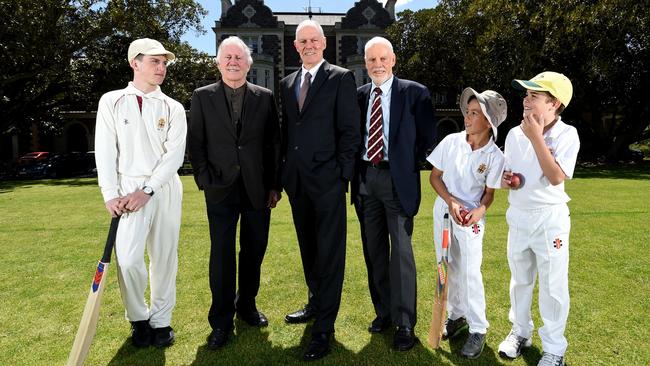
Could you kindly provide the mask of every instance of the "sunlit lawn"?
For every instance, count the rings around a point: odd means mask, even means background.
[[[101,254],[109,222],[94,178],[0,183],[0,365],[64,365],[76,331],[96,262]],[[583,170],[565,186],[571,197],[572,222],[570,272],[571,309],[567,331],[569,346],[566,359],[570,365],[644,365],[650,363],[650,250],[647,220],[650,209],[650,171],[646,169]],[[190,177],[182,177],[185,188],[179,257],[178,296],[173,322],[177,335],[176,344],[165,350],[150,349],[140,350],[130,347],[128,322],[124,318],[114,268],[110,271],[97,334],[89,355],[87,365],[163,365],[211,364],[230,365],[302,364],[301,355],[310,334],[309,326],[284,324],[283,315],[302,306],[307,295],[288,201],[285,197],[273,212],[269,248],[265,257],[258,307],[269,317],[270,326],[259,330],[236,320],[236,335],[226,347],[216,352],[206,349],[206,338],[210,330],[207,320],[210,297],[208,282],[209,237],[203,198]],[[404,353],[391,351],[392,334],[370,336],[366,329],[374,315],[369,297],[357,222],[351,205],[348,210],[348,242],[343,299],[336,326],[335,341],[332,354],[316,364],[345,365],[477,364],[535,365],[542,352],[539,337],[535,334],[533,347],[525,352],[523,358],[513,362],[501,361],[497,353],[498,344],[511,328],[507,319],[509,274],[505,252],[507,228],[505,222],[506,192],[498,192],[495,203],[489,211],[484,247],[483,269],[490,326],[486,348],[478,360],[466,361],[457,356],[464,341],[445,342],[441,350],[433,351],[426,344],[433,298],[434,256],[431,236],[433,195],[425,171],[422,175],[424,198],[415,226],[414,247],[418,272],[418,321],[416,333],[423,343]],[[533,309],[536,325],[540,324],[536,302]]]

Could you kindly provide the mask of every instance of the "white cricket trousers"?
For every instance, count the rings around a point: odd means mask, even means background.
[[[483,218],[475,225],[468,227],[458,226],[450,216],[450,240],[448,254],[449,263],[448,268],[448,290],[447,311],[449,319],[455,320],[461,317],[465,317],[471,333],[478,333],[485,334],[489,325],[486,316],[486,307],[485,294],[481,271],[482,257],[482,244],[485,228],[485,218]],[[439,196],[434,203],[434,240],[436,252],[437,262],[441,261],[443,223],[443,218],[449,207]]]
[[[542,342],[543,351],[562,356],[564,355],[568,344],[564,334],[570,306],[568,283],[569,245],[570,219],[568,206],[564,203],[539,209],[525,210],[511,206],[507,209],[506,216],[509,227],[507,253],[511,274],[510,289],[511,306],[509,316],[516,334],[525,338],[531,338],[534,327],[531,315],[531,306],[536,274],[539,279],[539,310],[543,325],[538,332]]]
[[[153,329],[170,326],[172,313],[176,300],[176,279],[178,264],[177,252],[181,219],[182,185],[179,176],[175,175],[169,182],[156,191],[147,204],[139,211],[123,215],[118,230],[115,247],[118,272],[118,278],[122,300],[126,310],[126,318],[130,321],[148,320]],[[144,185],[145,177],[130,177],[120,176],[121,194],[125,195],[140,189]],[[145,260],[145,246],[149,257],[150,293],[150,309],[145,301],[145,293],[148,283],[148,276]]]

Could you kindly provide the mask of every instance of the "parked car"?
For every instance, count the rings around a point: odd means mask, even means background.
[[[24,155],[18,159],[18,164],[20,165],[29,164],[46,159],[50,154],[50,152],[31,152]]]
[[[20,178],[53,178],[68,177],[84,175],[91,175],[94,167],[94,157],[86,153],[72,152],[74,153],[55,154],[39,161],[28,164],[24,164],[18,167],[17,176]]]

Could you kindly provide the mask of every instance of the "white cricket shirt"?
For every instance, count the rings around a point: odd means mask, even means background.
[[[130,82],[126,88],[109,92],[102,96],[98,105],[95,135],[95,156],[99,183],[105,202],[131,192],[119,192],[119,175],[144,179],[144,185],[152,187],[155,192],[176,174],[184,159],[187,126],[185,110],[181,104],[162,93],[159,87],[154,91],[146,94],[139,90]],[[140,112],[136,96],[142,96],[142,112]]]
[[[427,159],[432,165],[443,172],[442,179],[450,194],[459,200],[465,206],[471,209],[479,206],[485,187],[499,188],[504,165],[504,155],[491,138],[485,146],[473,151],[466,139],[466,131],[460,131],[446,136],[437,146]]]
[[[550,205],[565,203],[571,200],[564,190],[564,181],[554,187],[544,175],[532,145],[518,125],[510,130],[506,138],[505,147],[506,169],[510,169],[514,172],[522,174],[524,178],[523,186],[516,190],[509,190],[509,204],[522,209],[531,209],[540,208]],[[580,143],[576,128],[565,124],[560,117],[553,127],[544,133],[544,139],[554,158],[566,175],[567,179],[571,179],[573,175]]]

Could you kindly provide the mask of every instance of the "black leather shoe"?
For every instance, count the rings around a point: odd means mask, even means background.
[[[330,350],[329,345],[329,333],[314,333],[310,342],[302,358],[306,361],[312,361],[317,360],[322,358],[328,354]]]
[[[251,326],[262,327],[268,326],[268,320],[264,314],[258,311],[254,311],[250,312],[237,312],[238,318],[242,320]]]
[[[290,324],[305,323],[315,317],[312,307],[308,303],[304,308],[292,313],[285,315],[285,321]]]
[[[152,328],[153,333],[152,342],[155,347],[162,348],[170,346],[174,343],[175,337],[173,329],[169,326],[161,328]]]
[[[453,338],[459,335],[463,331],[469,328],[465,318],[463,317],[457,318],[459,319],[452,320],[448,318],[445,322],[445,324],[442,335],[442,340]]]
[[[131,340],[133,345],[138,348],[143,348],[147,347],[151,345],[152,331],[148,320],[144,320],[140,321],[135,321],[131,322],[132,336]]]
[[[207,345],[208,349],[214,350],[223,347],[227,343],[228,339],[231,329],[225,329],[215,328],[210,334],[207,341]]]
[[[416,338],[413,329],[409,327],[398,327],[394,335],[393,346],[396,350],[401,351],[406,351],[410,349],[414,346]]]
[[[388,329],[392,326],[392,323],[390,319],[376,317],[372,322],[368,329],[369,333],[380,333]]]

